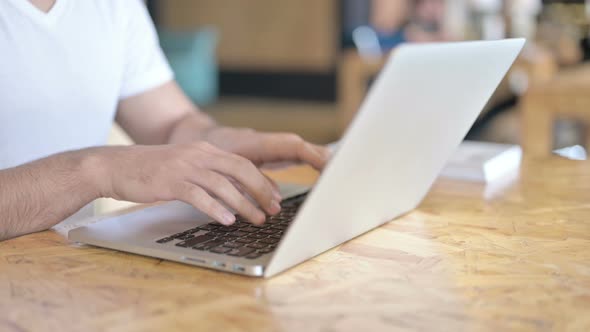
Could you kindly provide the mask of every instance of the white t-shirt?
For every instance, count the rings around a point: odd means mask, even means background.
[[[59,152],[105,144],[120,99],[141,93],[171,80],[172,72],[160,48],[155,30],[143,2],[139,0],[58,0],[48,13],[43,13],[27,0],[0,0],[0,170],[19,165]]]

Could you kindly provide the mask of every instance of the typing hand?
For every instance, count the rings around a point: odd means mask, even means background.
[[[297,135],[289,133],[262,133],[251,129],[247,129],[223,127],[213,127],[206,130],[202,135],[202,139],[226,151],[234,153],[248,159],[258,166],[289,162],[302,163],[306,163],[318,170],[323,169],[330,157],[330,153],[327,148],[307,142]]]
[[[96,172],[94,180],[100,191],[100,196],[142,203],[150,203],[161,201],[180,200],[192,205],[224,225],[232,224],[236,217],[222,204],[214,198],[217,198],[254,224],[264,223],[266,213],[272,215],[280,212],[280,193],[274,184],[249,160],[241,156],[225,151],[205,142],[197,142],[180,145],[140,146],[98,148],[98,152],[93,160],[93,168]],[[251,196],[255,203],[251,202],[246,196]],[[320,157],[315,162],[320,166]]]

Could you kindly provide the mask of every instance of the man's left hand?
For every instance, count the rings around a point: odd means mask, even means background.
[[[329,159],[330,155],[329,150],[325,147],[313,144],[306,141],[296,134],[288,133],[264,133],[249,129],[235,128],[215,126],[204,130],[201,134],[202,140],[206,141],[226,151],[240,155],[248,159],[258,166],[266,164],[289,162],[306,163],[318,170],[323,169]]]

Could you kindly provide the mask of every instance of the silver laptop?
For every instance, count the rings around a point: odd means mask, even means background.
[[[415,208],[427,193],[442,167],[462,140],[484,106],[509,69],[525,43],[523,39],[413,45],[403,45],[395,51],[373,85],[358,114],[344,136],[338,149],[312,190],[295,186],[283,187],[283,210],[278,216],[269,217],[263,226],[251,225],[241,218],[232,226],[220,226],[202,213],[183,203],[173,202],[110,218],[69,232],[69,238],[74,241],[245,275],[270,277],[379,226]]]

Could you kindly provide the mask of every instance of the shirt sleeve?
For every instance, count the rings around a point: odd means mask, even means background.
[[[160,46],[156,30],[145,5],[142,0],[124,0],[125,5],[125,22],[123,43],[124,57],[124,62],[122,82],[119,97],[121,99],[133,96],[159,86],[173,79],[173,73],[166,59]]]

